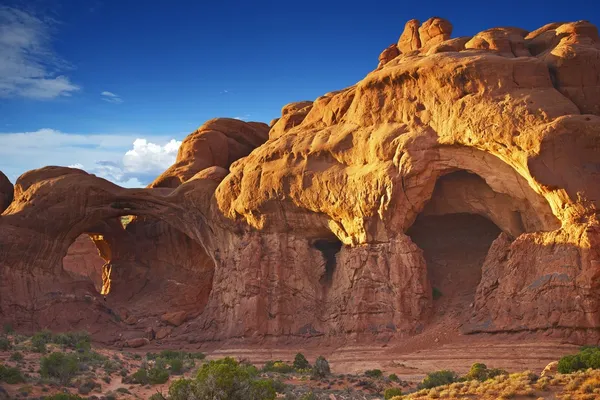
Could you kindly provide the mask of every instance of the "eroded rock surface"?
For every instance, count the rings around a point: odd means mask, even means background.
[[[226,119],[210,120],[184,140],[175,164],[146,189],[124,189],[75,169],[49,167],[24,174],[16,183],[14,200],[0,218],[0,313],[20,328],[79,326],[123,345],[147,344],[149,326],[155,340],[238,340],[328,338],[388,338],[425,334],[450,315],[463,333],[539,332],[580,343],[597,343],[600,337],[600,229],[597,216],[600,205],[600,45],[597,28],[585,21],[549,24],[531,33],[517,28],[492,28],[469,37],[451,38],[452,24],[436,16],[424,22],[409,20],[397,43],[382,52],[377,68],[353,86],[326,94],[314,100],[290,103],[270,125]],[[104,302],[91,283],[77,280],[65,272],[64,258],[70,245],[82,234],[93,235],[100,254],[108,263],[103,268],[104,284],[111,288]],[[456,236],[456,246],[445,246],[444,235],[429,235],[430,229],[444,229]],[[472,285],[461,287],[463,273]],[[119,218],[133,216],[125,226]],[[109,324],[114,331],[99,330]]]

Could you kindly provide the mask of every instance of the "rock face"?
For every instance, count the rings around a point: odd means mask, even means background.
[[[13,199],[13,185],[4,174],[0,170],[0,214],[9,206]]]
[[[3,319],[22,329],[79,327],[120,345],[145,344],[149,327],[155,340],[193,340],[328,338],[392,338],[425,333],[450,315],[463,333],[538,332],[581,343],[597,343],[600,339],[600,80],[600,42],[596,28],[587,22],[549,24],[531,33],[517,28],[493,28],[469,37],[451,39],[452,24],[438,17],[423,22],[409,20],[398,42],[383,51],[376,69],[355,85],[308,101],[287,104],[270,126],[227,119],[210,120],[184,140],[175,164],[146,189],[124,189],[76,169],[49,167],[25,173],[16,182],[13,201],[0,218],[0,311]],[[67,273],[70,247],[82,234],[91,235],[103,260],[103,289],[111,288],[104,302],[90,281],[84,282]]]

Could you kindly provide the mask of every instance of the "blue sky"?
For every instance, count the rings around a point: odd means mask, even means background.
[[[415,2],[385,1],[312,1],[294,2],[268,1],[88,0],[2,0],[0,8],[0,169],[13,181],[23,172],[46,165],[75,165],[126,186],[145,185],[173,162],[180,141],[206,120],[215,117],[229,117],[267,122],[278,116],[282,106],[289,102],[314,99],[324,93],[354,84],[376,66],[379,53],[390,44],[396,42],[406,21],[414,17],[423,21],[432,16],[444,17],[454,24],[453,37],[470,35],[494,26],[516,26],[532,30],[548,22],[586,19],[600,25],[600,3],[592,1],[570,1],[554,7],[546,1],[491,2],[471,1],[454,2],[442,1]]]

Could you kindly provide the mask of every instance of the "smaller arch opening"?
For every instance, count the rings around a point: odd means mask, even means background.
[[[343,244],[340,240],[336,238],[337,239],[318,239],[313,242],[313,247],[320,251],[323,256],[325,260],[325,270],[320,280],[321,283],[325,285],[330,285],[332,281],[335,270],[336,264],[336,257],[341,249]]]
[[[63,269],[72,277],[76,279],[87,280],[91,281],[98,293],[103,294],[104,291],[109,290],[105,285],[106,265],[109,260],[103,257],[102,248],[108,246],[107,242],[102,243],[103,239],[102,235],[83,233],[76,238],[76,239],[69,247],[66,254],[63,259]]]
[[[122,225],[123,229],[126,229],[128,225],[132,222],[135,217],[136,216],[130,215],[127,215],[119,217],[121,225]]]

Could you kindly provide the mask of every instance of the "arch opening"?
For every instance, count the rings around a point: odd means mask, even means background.
[[[511,236],[515,237],[528,230],[527,220],[531,218],[526,207],[507,194],[494,192],[490,186],[479,176],[464,170],[459,170],[440,177],[436,182],[432,195],[406,233],[418,247],[423,250],[429,279],[433,292],[435,315],[439,317],[443,315],[450,315],[455,319],[460,316],[464,316],[474,301],[477,288],[481,280],[482,267],[490,247],[495,239],[503,232]]]
[[[103,281],[103,273],[106,265],[109,260],[103,258],[94,240],[93,236],[86,233],[81,233],[69,247],[66,254],[63,258],[63,270],[67,272],[69,276],[75,279],[86,280],[91,282],[98,293],[103,294]],[[98,238],[96,234],[96,240],[104,239],[102,237]]]
[[[167,312],[183,311],[192,316],[198,315],[204,310],[213,287],[214,262],[202,245],[165,221],[149,216],[133,216],[127,215],[108,219],[88,228],[76,238],[69,248],[63,260],[63,270],[75,279],[91,281],[99,294],[106,295],[107,304],[110,308],[126,310],[126,315],[136,315],[139,323],[145,318],[153,318]]]
[[[482,266],[491,245],[501,232],[500,228],[488,219],[477,214],[465,213],[454,213],[442,215],[420,215],[407,233],[415,244],[423,250],[429,279],[433,291],[434,307],[437,315],[443,315],[447,313],[460,313],[468,308],[473,303],[477,287],[481,280]]]

